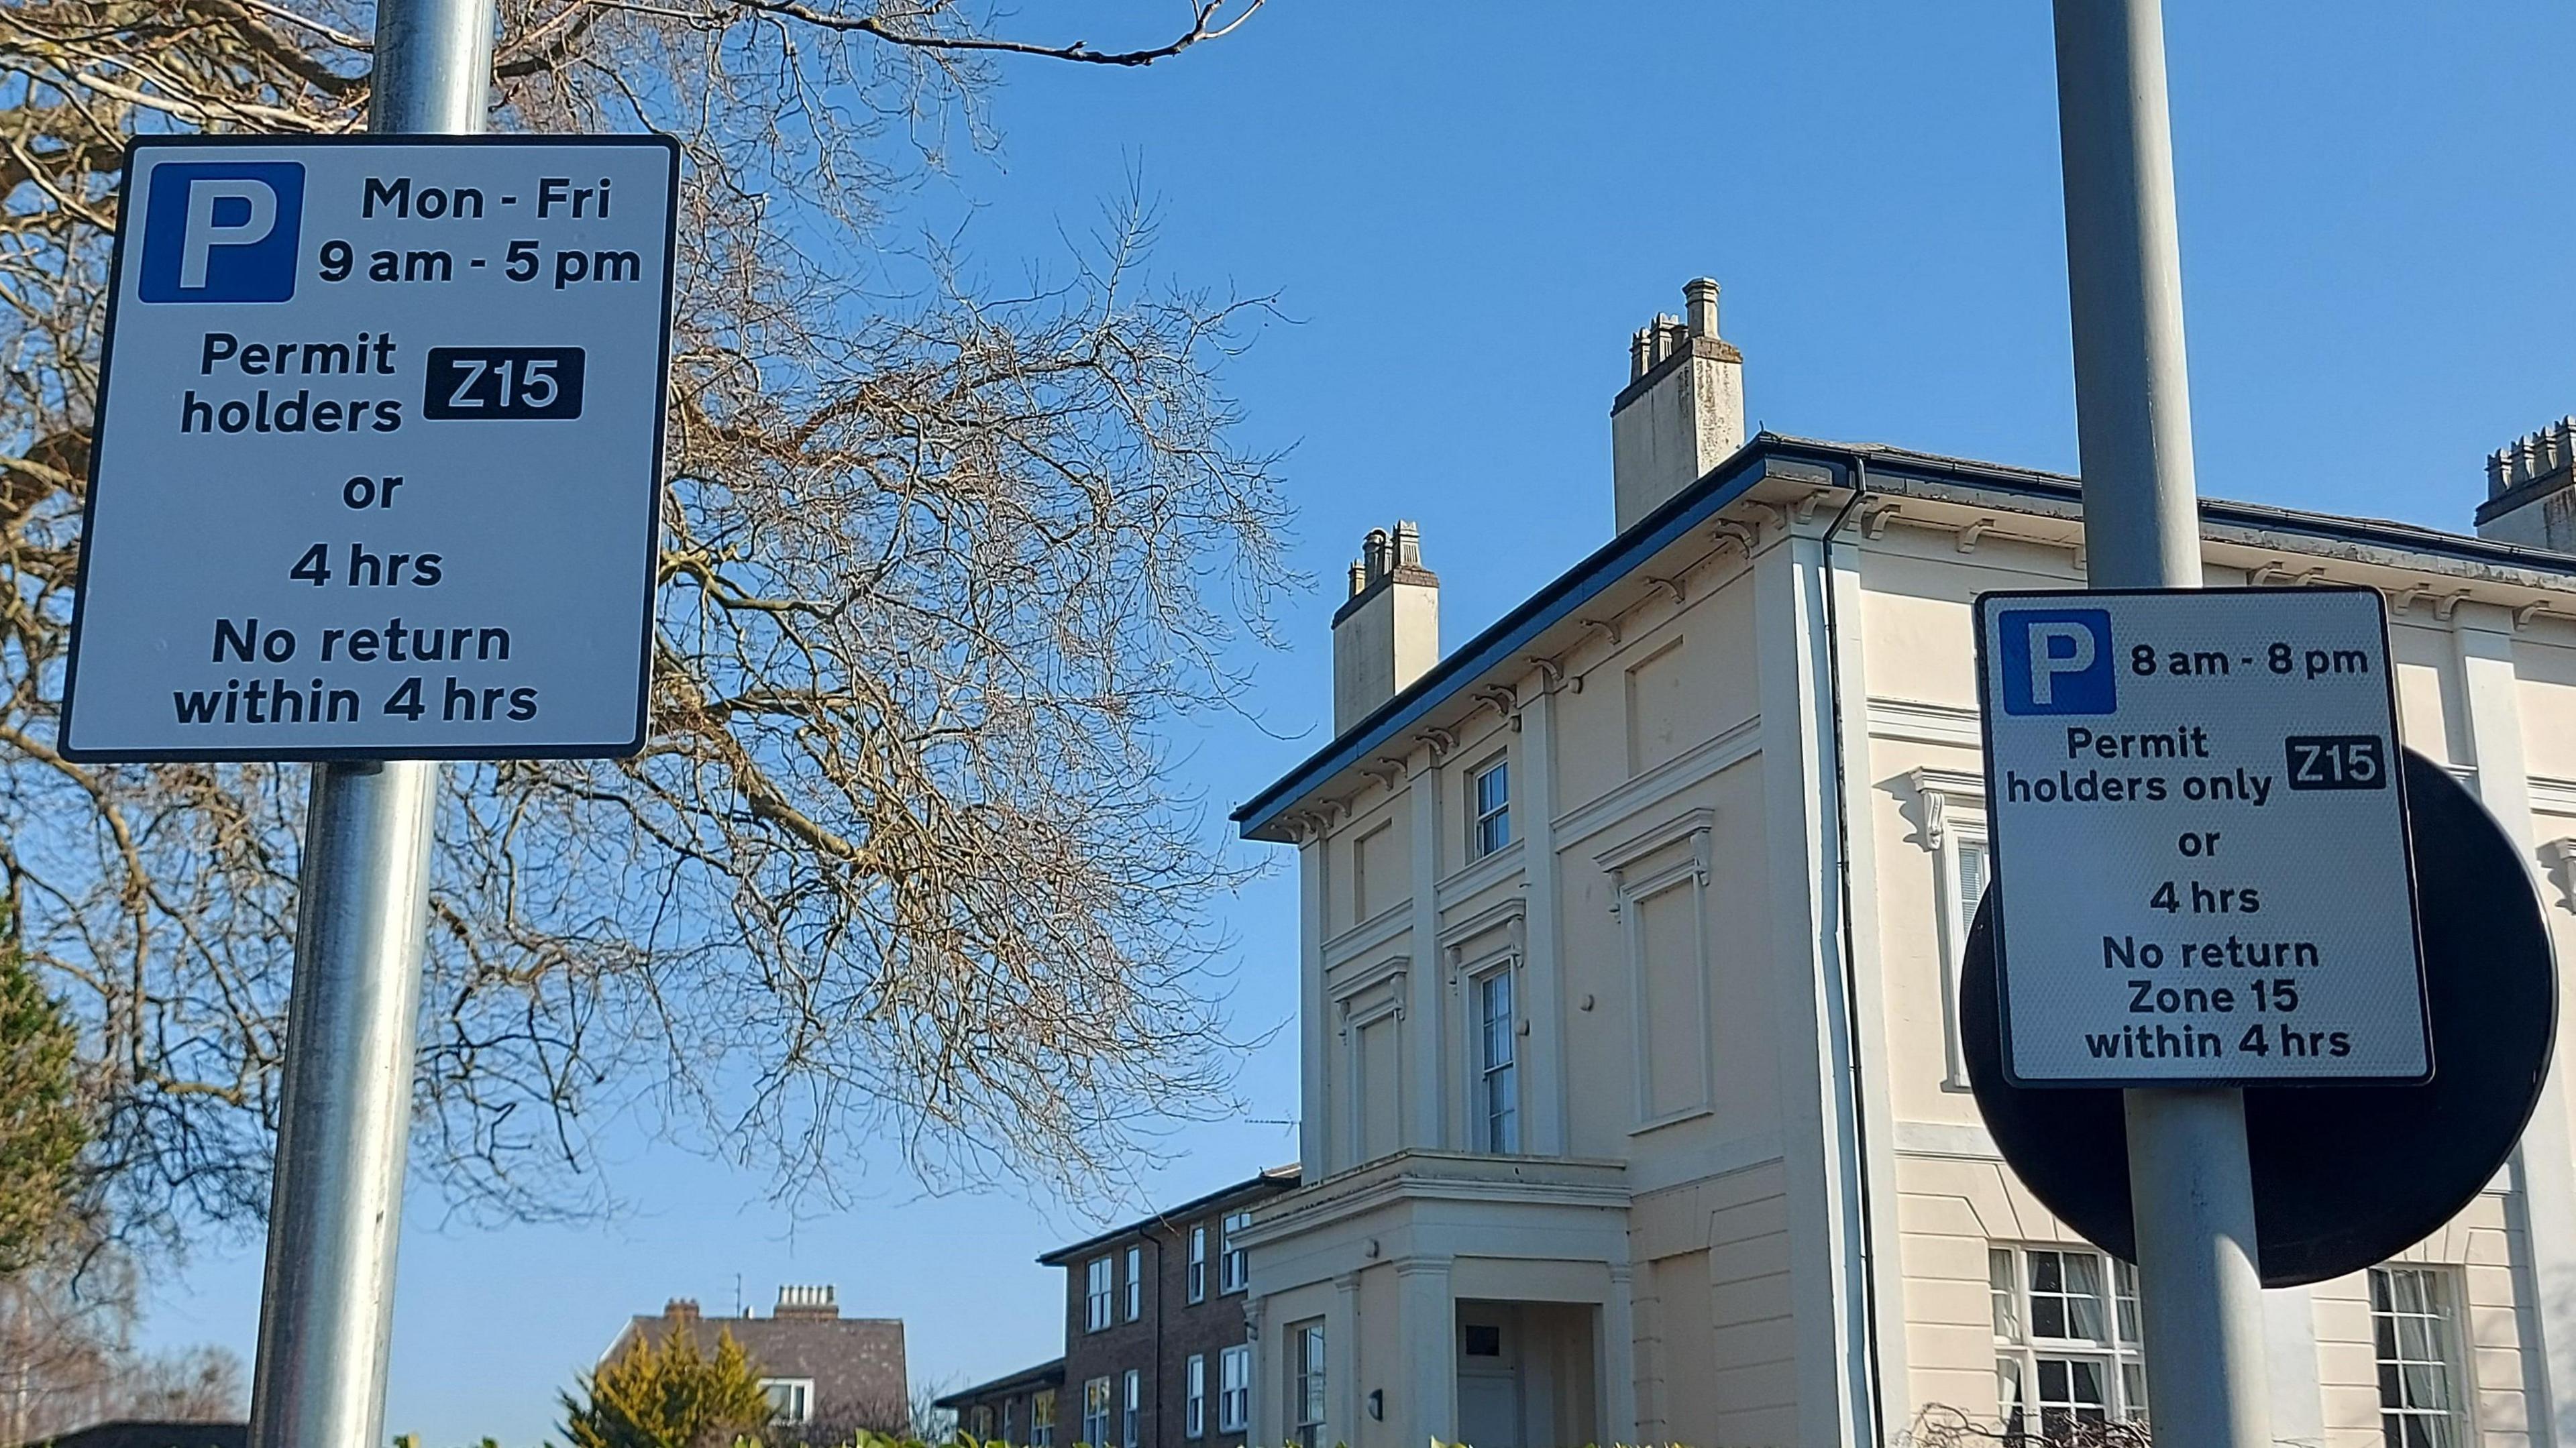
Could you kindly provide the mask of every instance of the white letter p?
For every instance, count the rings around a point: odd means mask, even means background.
[[[2081,674],[2093,665],[2096,653],[2092,630],[2080,624],[2064,622],[2035,622],[2028,625],[2030,696],[2034,706],[2046,706],[2053,703],[2053,680],[2057,674]],[[2067,641],[2072,647],[2062,654],[2057,647],[2059,640]]]
[[[277,193],[265,182],[248,179],[192,179],[190,183],[178,286],[184,289],[204,289],[211,251],[216,246],[250,246],[268,238],[277,220]],[[248,206],[248,216],[237,225],[218,225],[215,220],[215,206],[222,200],[240,200]]]

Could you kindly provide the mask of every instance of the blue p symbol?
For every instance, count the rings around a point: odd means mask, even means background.
[[[148,179],[138,293],[145,302],[279,302],[292,299],[297,265],[304,169],[300,163],[166,163],[153,167]]]
[[[2100,714],[2116,710],[2116,681],[2108,611],[2097,609],[2006,611],[1998,619],[2004,713],[2011,714]]]

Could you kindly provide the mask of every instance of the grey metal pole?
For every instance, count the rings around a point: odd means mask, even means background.
[[[2160,0],[2054,0],[2055,37],[2085,535],[2091,582],[2096,587],[2198,587],[2201,579]],[[2163,1448],[2265,1448],[2270,1437],[2255,1217],[2241,1091],[2132,1090],[2125,1097],[2153,1437]]]
[[[309,798],[280,1118],[249,1432],[252,1448],[376,1448],[383,1440],[383,1406],[415,1060],[417,1007],[440,765],[422,761],[317,765]],[[381,133],[459,134],[481,131],[493,42],[493,0],[379,0],[372,130]]]

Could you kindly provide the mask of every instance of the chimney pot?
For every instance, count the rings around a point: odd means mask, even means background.
[[[696,1299],[680,1298],[667,1299],[663,1315],[666,1319],[690,1321],[697,1320],[700,1316],[700,1308]]]
[[[1684,287],[1689,333],[1695,337],[1715,338],[1719,336],[1719,283],[1712,278],[1700,277],[1688,282]]]
[[[1334,689],[1334,731],[1339,736],[1422,675],[1438,660],[1438,579],[1422,565],[1419,529],[1412,520],[1401,520],[1392,529],[1370,529],[1363,545],[1363,561],[1353,565],[1351,597],[1336,611],[1333,621]]]
[[[810,1285],[792,1285],[782,1284],[779,1289],[777,1303],[773,1310],[773,1318],[837,1318],[839,1314],[836,1299],[836,1288],[833,1284]]]
[[[1617,529],[1624,530],[1703,477],[1739,448],[1745,436],[1741,354],[1719,336],[1719,283],[1700,276],[1684,286],[1686,321],[1661,313],[1631,343],[1631,380],[1612,406],[1614,513]],[[1678,356],[1683,365],[1664,367]]]
[[[2487,457],[2489,499],[2475,514],[2479,536],[2521,546],[2576,553],[2576,473],[2576,417],[2566,417],[2515,440]]]

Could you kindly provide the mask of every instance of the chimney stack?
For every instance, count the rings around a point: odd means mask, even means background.
[[[781,1285],[773,1312],[773,1319],[837,1319],[839,1315],[834,1285]]]
[[[696,1299],[674,1298],[666,1301],[663,1318],[675,1322],[693,1322],[700,1319],[700,1308]]]
[[[2488,462],[2489,497],[2475,513],[2477,532],[2483,539],[2576,554],[2576,459],[2576,416],[2569,416],[2490,455]]]
[[[1615,527],[1622,532],[1713,469],[1744,442],[1742,354],[1719,336],[1719,283],[1703,276],[1685,285],[1686,321],[1662,314],[1631,338],[1631,380],[1613,402]]]
[[[1398,521],[1393,530],[1371,529],[1350,572],[1350,595],[1334,616],[1334,733],[1340,735],[1426,672],[1438,659],[1438,579],[1421,562],[1418,528],[1412,521]]]

